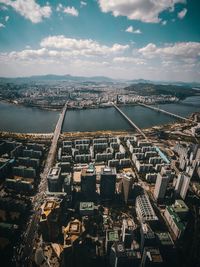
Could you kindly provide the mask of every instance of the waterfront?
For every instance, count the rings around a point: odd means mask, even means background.
[[[0,131],[4,131],[28,133],[46,133],[53,132],[60,112],[54,111],[42,110],[40,109],[14,105],[2,102],[0,102]],[[131,130],[131,127],[113,107],[108,108],[92,109],[68,110],[66,114],[63,128],[63,132],[84,131],[119,130]],[[166,124],[175,121],[175,119],[167,115],[139,106],[134,105],[132,106],[125,106],[121,107],[122,111],[128,116],[141,128],[146,128],[158,125]],[[179,103],[171,104],[162,104],[158,107],[182,116],[188,116],[192,113],[200,110],[199,102],[200,97],[191,97],[178,104]]]

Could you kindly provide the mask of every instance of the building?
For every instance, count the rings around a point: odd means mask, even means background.
[[[13,159],[8,159],[0,158],[0,177],[1,179],[5,178],[10,174],[12,169],[12,165],[14,164],[15,160]]]
[[[189,175],[185,174],[183,178],[183,183],[181,188],[180,195],[182,198],[184,200],[186,196],[188,191],[191,178]]]
[[[87,163],[91,162],[92,159],[91,154],[79,154],[75,155],[75,162],[80,163]]]
[[[179,266],[177,256],[176,248],[172,239],[169,233],[170,232],[156,232],[157,242],[158,247],[162,256],[163,260],[165,263],[164,267],[165,266]]]
[[[110,252],[110,250],[114,242],[116,242],[120,240],[119,233],[117,230],[107,230],[106,233],[105,248],[107,254],[111,253]]]
[[[115,242],[112,247],[110,253],[109,262],[110,260],[110,266],[113,267],[131,267],[129,266],[139,267],[140,265],[141,260],[141,256],[140,252],[132,249],[126,249],[123,242]]]
[[[102,200],[112,200],[114,197],[116,188],[116,170],[117,169],[113,168],[106,167],[101,169],[100,178],[100,195]]]
[[[9,179],[9,178],[5,180],[5,185],[8,189],[24,193],[32,193],[34,188],[34,185],[32,180],[24,180],[19,178],[17,179]]]
[[[175,192],[177,196],[181,196],[183,198],[181,199],[185,199],[189,186],[191,177],[185,173],[180,173],[177,179],[175,187]]]
[[[81,216],[86,216],[93,215],[94,211],[94,203],[92,202],[80,202],[80,210],[79,208]]]
[[[42,213],[40,219],[40,230],[42,234],[43,239],[47,241],[55,242],[57,239],[60,233],[60,228],[59,226],[61,209],[60,206],[61,200],[57,198],[48,198],[42,207]]]
[[[86,168],[82,169],[81,176],[81,191],[86,199],[93,199],[95,198],[96,190],[96,175],[95,166],[92,164],[91,164]]]
[[[64,192],[68,194],[69,195],[71,195],[71,175],[69,174],[67,174],[64,179],[63,185],[64,189]]]
[[[167,176],[163,176],[159,173],[157,177],[154,191],[154,197],[156,201],[164,199],[166,192],[169,181],[169,178]]]
[[[186,219],[189,212],[189,208],[188,207],[183,200],[179,199],[178,200],[177,199],[173,205],[172,204],[173,209],[180,218],[181,220],[185,220]]]
[[[159,248],[153,247],[145,247],[144,250],[142,258],[141,265],[140,267],[152,267],[156,266],[157,267],[164,266],[164,264],[162,256],[161,256]]]
[[[173,206],[167,206],[164,213],[165,218],[167,222],[170,227],[170,228],[174,235],[174,239],[177,239],[181,237],[184,232],[186,227],[185,223],[184,223],[176,212]]]
[[[131,193],[132,192],[133,182],[133,177],[126,174],[123,174],[122,179],[122,192],[125,203],[127,204],[128,201]]]
[[[144,247],[155,246],[156,244],[156,238],[155,234],[150,227],[149,224],[145,223],[141,223],[140,233],[141,235],[141,241],[140,248],[142,253],[144,249]]]
[[[51,168],[47,177],[48,183],[48,190],[51,192],[60,192],[62,191],[61,174],[61,168],[59,167],[53,167],[55,168]]]
[[[79,220],[75,219],[75,220],[69,222],[68,225],[63,229],[64,245],[63,243],[64,249],[65,249],[69,247],[72,247],[74,243],[75,243],[85,230],[84,226],[83,225]]]
[[[138,218],[141,223],[144,222],[153,222],[158,221],[158,219],[155,213],[151,204],[148,196],[146,195],[148,194],[142,194],[144,195],[139,195],[136,199],[136,211]]]
[[[145,176],[146,181],[150,183],[155,183],[157,179],[157,175],[159,174],[156,173],[147,173]]]
[[[127,248],[131,248],[134,238],[134,231],[135,231],[137,227],[133,220],[130,218],[126,219],[123,219],[122,226],[122,240],[124,244],[125,247]]]

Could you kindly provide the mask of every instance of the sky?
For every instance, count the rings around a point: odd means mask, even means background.
[[[199,14],[200,6],[200,0],[86,0],[82,1],[76,0],[0,0],[0,76],[11,77],[51,74],[69,74],[79,76],[106,76],[119,79],[145,79],[161,81],[173,81],[200,82],[200,18]]]

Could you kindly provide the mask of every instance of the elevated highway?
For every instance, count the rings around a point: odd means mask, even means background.
[[[29,266],[30,257],[32,253],[35,240],[38,228],[41,212],[41,205],[43,201],[45,196],[45,192],[47,191],[47,176],[50,169],[53,165],[56,154],[57,149],[57,145],[60,134],[61,133],[64,120],[67,109],[67,103],[66,103],[60,115],[56,126],[54,132],[52,141],[46,161],[44,169],[40,176],[41,179],[38,187],[38,191],[36,195],[34,197],[32,201],[32,205],[33,207],[34,213],[31,217],[26,230],[23,234],[23,241],[18,251],[15,251],[14,260],[16,262],[16,266],[22,267]]]

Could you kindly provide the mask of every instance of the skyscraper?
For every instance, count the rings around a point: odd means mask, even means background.
[[[166,191],[169,180],[169,177],[165,176],[163,176],[159,173],[157,177],[154,191],[154,197],[156,200],[160,200],[164,198],[165,196]]]
[[[117,169],[113,168],[106,167],[101,169],[100,189],[100,195],[103,201],[104,200],[112,200],[115,194],[116,176],[116,170]]]
[[[133,184],[133,177],[131,176],[127,176],[129,175],[124,174],[122,178],[122,191],[124,200],[127,205],[128,199],[129,199]]]
[[[87,169],[83,169],[81,175],[81,191],[86,199],[91,200],[89,199],[94,199],[96,191],[96,173],[95,168],[93,164],[90,164]]]
[[[183,198],[181,199],[185,199],[189,186],[190,181],[191,177],[188,174],[184,173],[180,173],[176,182],[175,191],[175,192],[179,197],[179,195]]]

